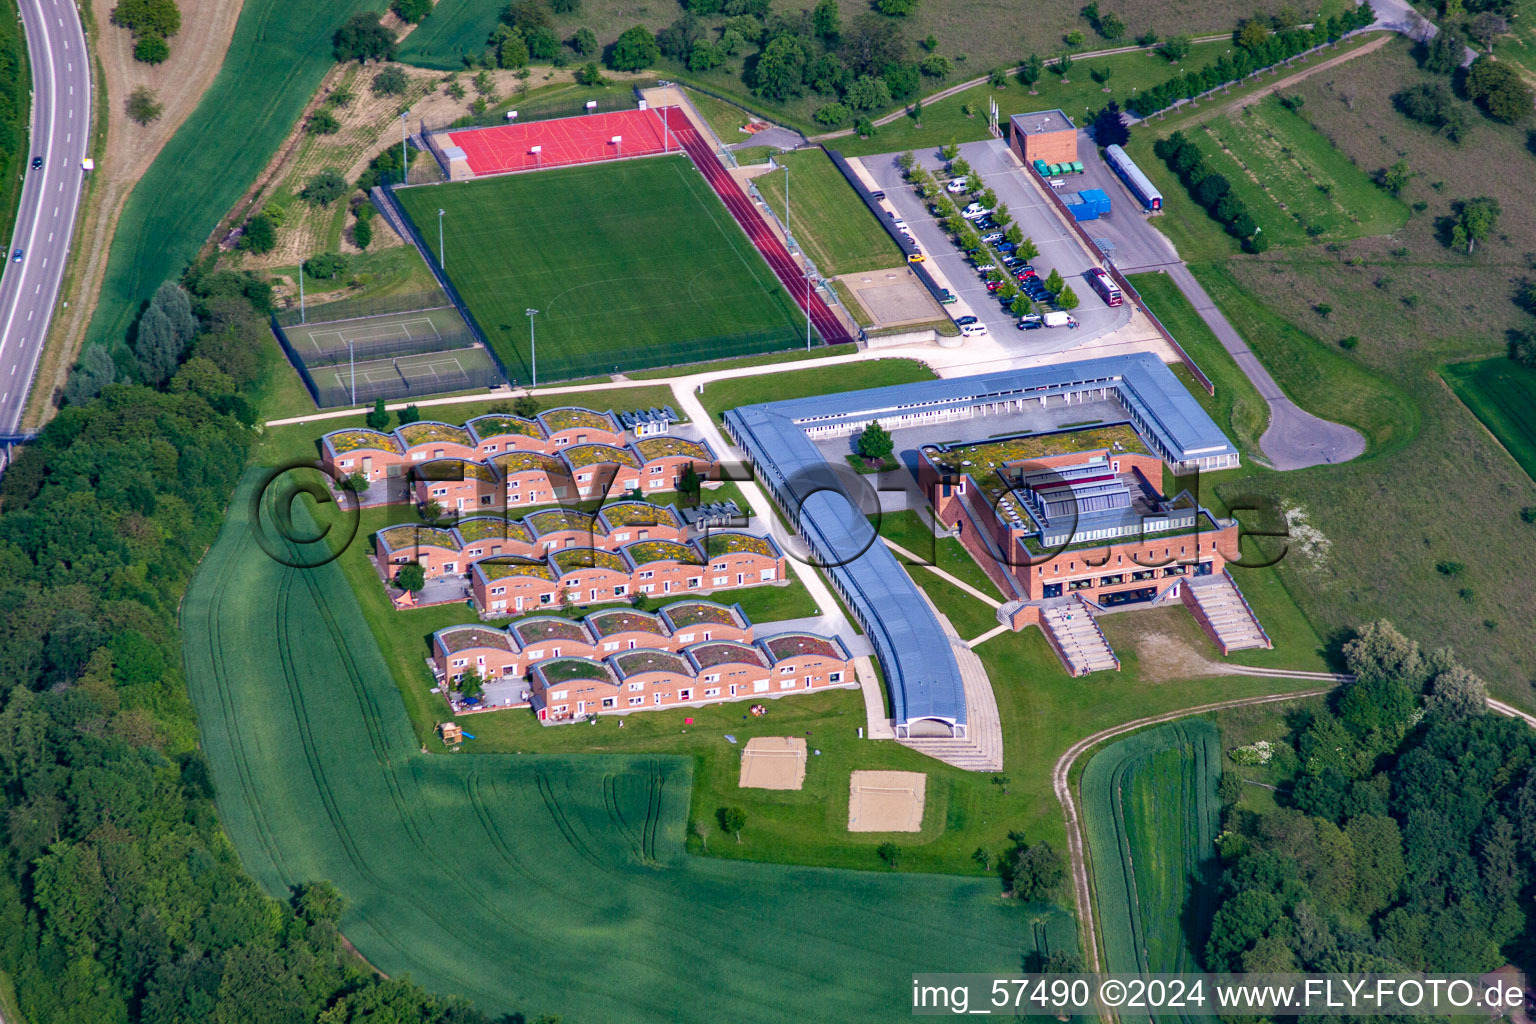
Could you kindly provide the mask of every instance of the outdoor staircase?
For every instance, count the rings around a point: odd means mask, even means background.
[[[991,683],[980,659],[958,635],[947,617],[933,608],[947,635],[961,675],[966,708],[966,736],[962,738],[942,737],[911,737],[898,739],[902,745],[961,769],[979,772],[1000,772],[1003,767],[1003,744],[1000,717]]]
[[[1040,626],[1072,676],[1081,676],[1094,672],[1120,669],[1120,663],[1087,606],[1081,599],[1041,608]]]
[[[1237,650],[1273,647],[1272,643],[1229,574],[1224,571],[1220,574],[1188,580],[1183,588],[1182,599],[1196,619],[1211,637],[1224,655]]]

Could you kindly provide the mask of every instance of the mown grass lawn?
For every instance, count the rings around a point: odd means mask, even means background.
[[[712,416],[719,417],[725,410],[743,405],[770,402],[934,379],[935,375],[926,365],[910,359],[878,359],[767,375],[721,380],[707,385],[701,396],[702,403]]]
[[[1504,357],[1448,365],[1441,372],[1458,396],[1532,478],[1536,480],[1536,370],[1519,365]]]
[[[824,275],[839,275],[895,267],[903,263],[902,252],[823,150],[817,148],[778,155],[775,160],[786,170],[773,171],[752,179],[769,206],[783,219],[786,212],[785,179],[788,174],[790,229]]]

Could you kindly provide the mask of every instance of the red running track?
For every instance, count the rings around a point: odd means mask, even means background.
[[[759,211],[738,186],[694,128],[680,117],[672,133],[713,188],[801,309],[806,310],[805,279],[784,244],[768,225]],[[813,324],[827,344],[847,343],[853,340],[819,295],[811,291],[809,312]]]
[[[450,144],[463,150],[470,168],[476,176],[596,162],[624,157],[658,154],[677,147],[675,142],[667,143],[662,116],[652,111],[626,110],[541,121],[492,126],[447,133]],[[681,112],[670,108],[666,116],[675,123],[685,120]],[[618,145],[611,141],[616,135],[622,139]],[[541,152],[533,153],[533,146],[541,146]]]

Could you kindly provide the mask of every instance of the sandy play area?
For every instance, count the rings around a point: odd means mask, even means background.
[[[803,787],[806,769],[807,747],[805,738],[789,737],[757,737],[749,740],[742,754],[739,782],[739,787],[778,790],[799,790]]]
[[[924,806],[926,777],[925,773],[892,771],[855,771],[851,773],[848,827],[851,832],[916,832],[921,830]]]

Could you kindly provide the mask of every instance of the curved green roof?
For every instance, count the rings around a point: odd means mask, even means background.
[[[379,538],[392,550],[421,545],[435,546],[457,551],[459,547],[457,540],[449,530],[422,525],[404,524],[383,529],[378,532]]]
[[[616,464],[638,469],[642,461],[629,449],[607,444],[595,443],[579,445],[563,449],[564,458],[571,466],[579,468],[602,464]]]
[[[550,553],[550,558],[562,575],[593,568],[622,573],[627,573],[628,567],[620,557],[610,552],[589,547],[558,549]]]
[[[707,447],[701,443],[674,436],[657,436],[637,440],[633,445],[647,462],[671,456],[685,456],[699,461],[712,462],[713,458]]]
[[[667,560],[696,565],[701,564],[696,550],[691,545],[663,540],[650,540],[628,544],[621,549],[636,566]]]
[[[397,428],[396,432],[406,445],[412,447],[424,444],[450,442],[472,447],[474,443],[469,431],[460,426],[434,421],[418,421],[410,424],[404,424]]]
[[[532,534],[522,520],[505,518],[494,516],[480,516],[461,520],[456,526],[461,537],[467,542],[475,542],[502,539],[531,543]]]
[[[398,454],[404,453],[395,436],[369,429],[355,428],[332,432],[324,435],[324,441],[337,455],[363,449],[373,449],[389,451]]]
[[[712,558],[728,554],[747,552],[770,557],[777,557],[777,552],[771,542],[765,538],[745,533],[711,531],[707,536],[704,546],[707,555]]]
[[[493,436],[516,435],[543,439],[546,433],[537,421],[506,414],[493,413],[471,419],[464,425],[478,439],[483,440]]]

